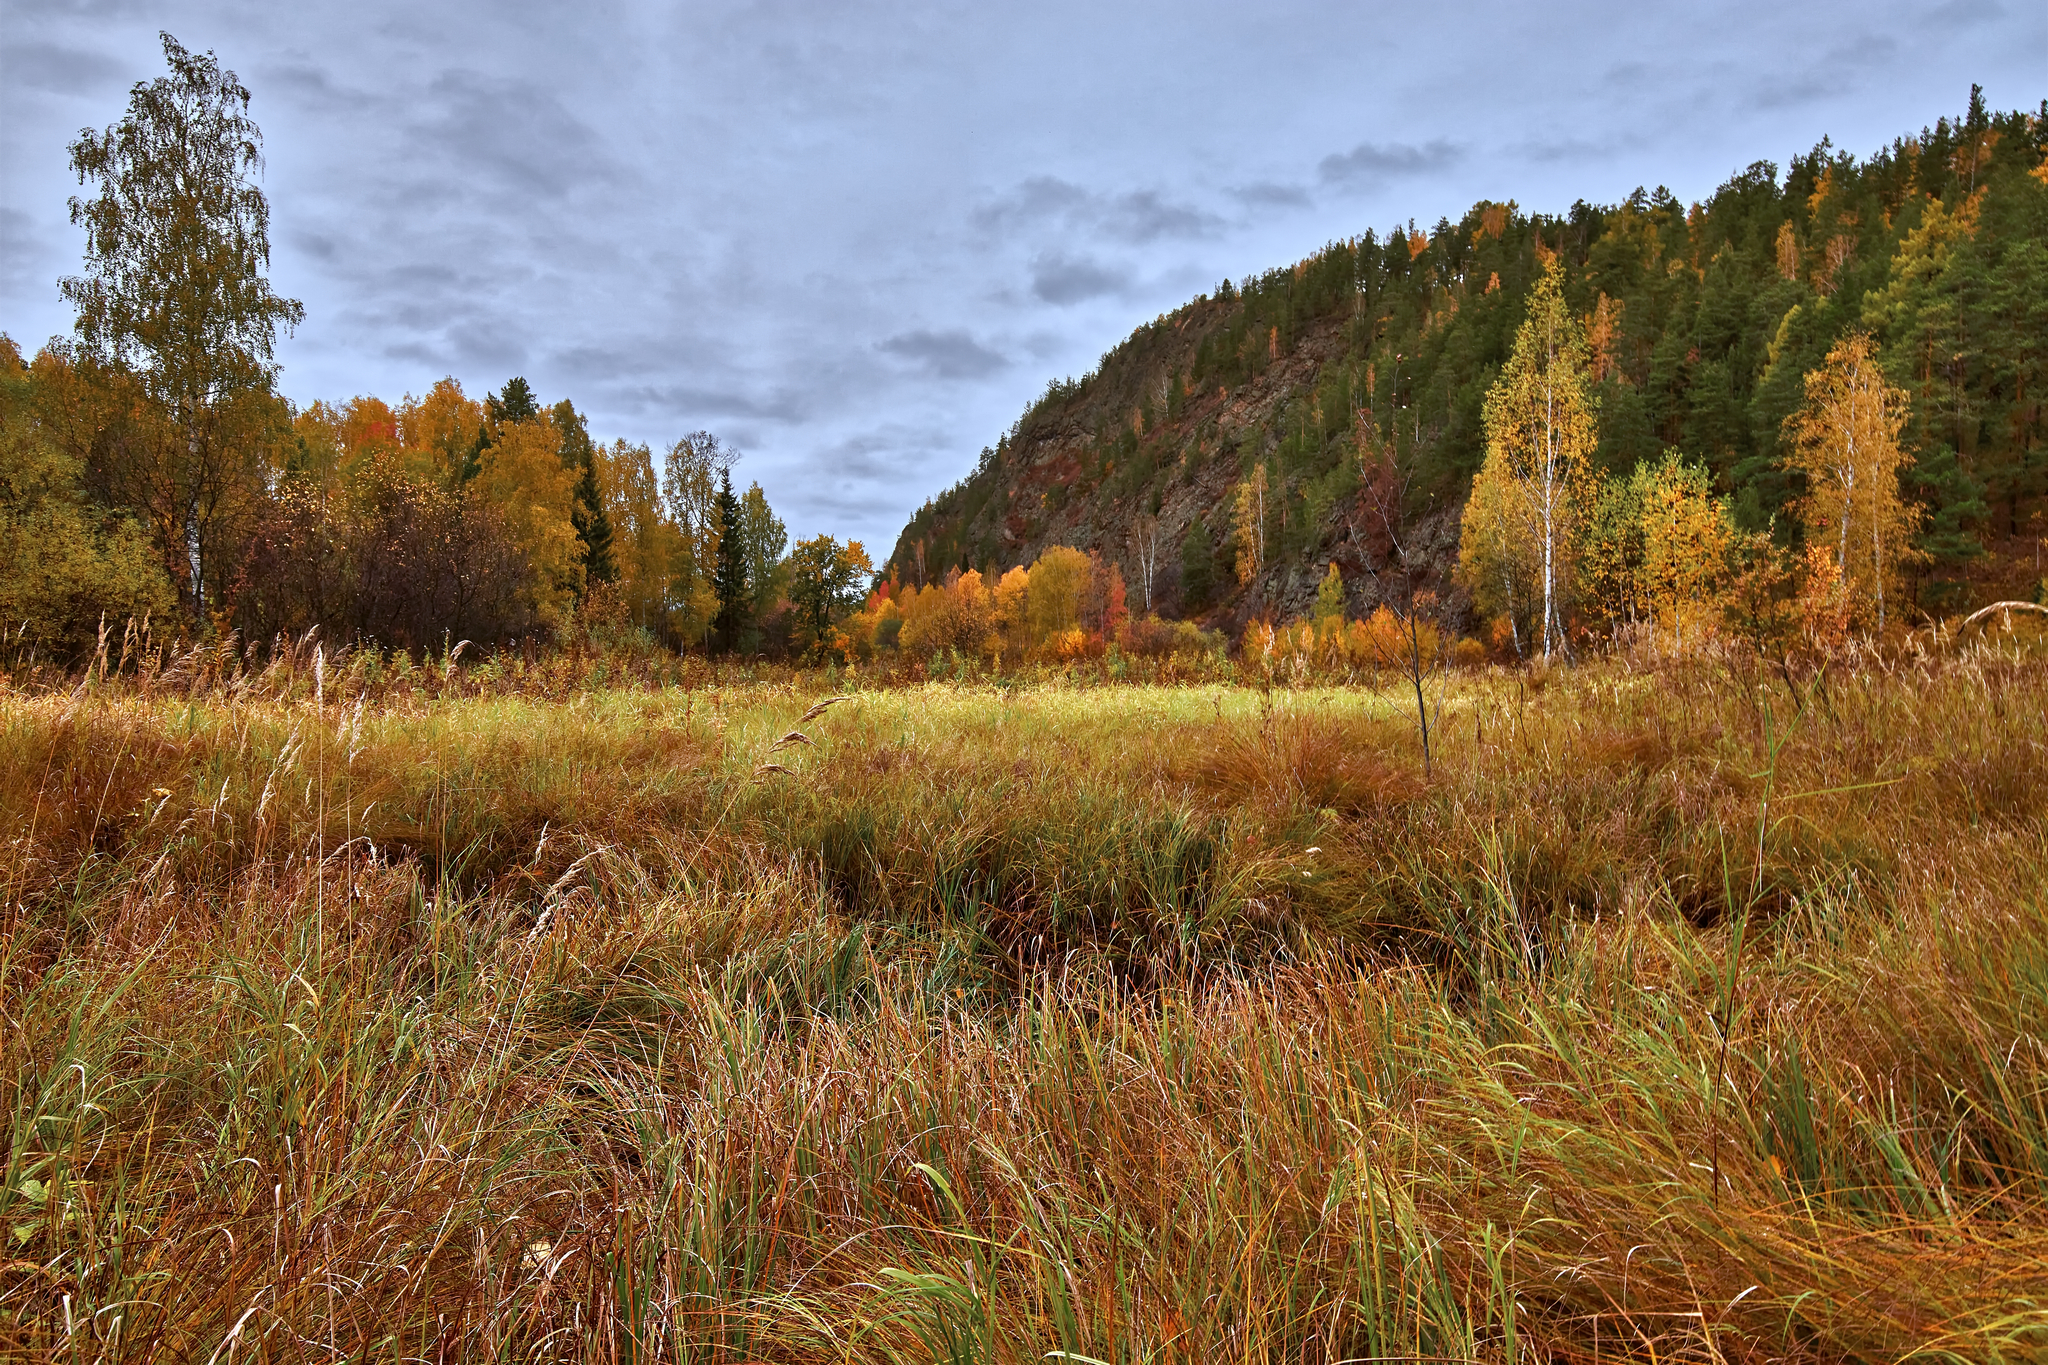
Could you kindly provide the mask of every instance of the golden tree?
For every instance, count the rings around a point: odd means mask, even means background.
[[[1592,406],[1587,394],[1588,349],[1583,329],[1563,300],[1561,265],[1551,256],[1534,290],[1509,362],[1483,404],[1488,451],[1463,517],[1460,562],[1478,601],[1497,600],[1513,621],[1517,601],[1539,604],[1538,632],[1545,660],[1564,645],[1563,610],[1569,597],[1581,524],[1593,487],[1590,458],[1597,439]]]
[[[126,116],[103,131],[83,130],[69,148],[71,169],[97,192],[70,200],[71,222],[86,229],[85,274],[64,279],[59,289],[77,311],[76,330],[84,359],[135,388],[153,409],[161,439],[128,444],[108,475],[120,499],[139,510],[154,531],[195,625],[203,624],[227,583],[234,524],[247,518],[265,479],[260,452],[269,426],[282,415],[274,393],[276,333],[293,329],[305,316],[302,303],[276,295],[269,286],[268,204],[253,178],[261,165],[260,132],[248,113],[250,93],[211,53],[191,54],[167,33],[159,35],[171,75],[132,86]]]
[[[1091,579],[1092,567],[1086,553],[1068,546],[1054,546],[1047,549],[1032,566],[1028,575],[1025,605],[1025,619],[1033,647],[1037,647],[1078,626],[1082,599]]]
[[[1901,568],[1915,557],[1910,538],[1921,522],[1922,510],[1901,496],[1900,474],[1906,459],[1897,439],[1908,415],[1908,394],[1885,381],[1868,334],[1854,331],[1830,350],[1822,366],[1805,377],[1806,402],[1785,424],[1789,466],[1805,477],[1807,492],[1797,506],[1810,542],[1828,546],[1836,558],[1852,614],[1881,632],[1886,626],[1888,595],[1895,593]]]
[[[534,419],[501,425],[483,456],[480,473],[470,488],[503,517],[508,536],[531,571],[525,590],[535,617],[551,627],[565,619],[571,603],[584,586],[581,547],[570,515],[576,475],[559,458],[560,437],[550,414],[543,412]]]
[[[1659,629],[1668,633],[1674,651],[1682,651],[1688,642],[1698,643],[1719,613],[1720,595],[1734,541],[1734,529],[1724,503],[1711,496],[1706,468],[1684,462],[1675,452],[1668,452],[1662,461],[1641,471],[1640,519],[1642,558],[1638,571],[1639,595]]]
[[[1234,510],[1233,529],[1236,542],[1236,575],[1240,584],[1250,584],[1264,561],[1265,496],[1267,488],[1266,465],[1262,462],[1254,470],[1251,476],[1238,485]]]

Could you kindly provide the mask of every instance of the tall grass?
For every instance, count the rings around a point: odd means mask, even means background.
[[[1370,692],[936,685],[867,692],[808,716],[825,679],[444,699],[111,683],[0,698],[0,1123],[0,1351],[69,1360],[584,1358],[647,1361],[2033,1360],[2048,1354],[2048,746],[2048,667],[1997,646],[1771,680],[1725,665],[1597,665],[1537,681],[1496,673],[1450,684],[1427,777],[1410,723]]]

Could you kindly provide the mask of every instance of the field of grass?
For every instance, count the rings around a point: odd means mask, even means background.
[[[819,711],[827,680],[361,701],[306,670],[249,687],[101,683],[0,697],[0,1355],[67,1360],[1198,1361],[2014,1361],[2048,1357],[2048,663],[1997,643],[1923,657],[1871,657],[1789,680],[1727,661],[1461,676],[1446,684],[1428,767],[1395,691],[944,683],[859,691]]]

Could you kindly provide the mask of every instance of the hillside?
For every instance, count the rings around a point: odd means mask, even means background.
[[[1619,475],[1670,447],[1706,464],[1741,525],[1791,535],[1787,508],[1802,490],[1780,465],[1779,430],[1831,343],[1854,328],[1872,331],[1890,377],[1912,395],[1907,493],[1927,509],[1912,590],[1919,612],[1947,611],[1992,594],[2034,596],[2048,480],[2042,413],[2048,327],[2048,112],[1989,114],[1974,91],[1968,112],[1860,159],[1824,142],[1784,169],[1760,160],[1691,206],[1662,189],[1550,216],[1483,200],[1459,220],[1336,241],[1306,261],[1215,290],[1136,330],[1082,379],[1055,381],[963,481],[923,506],[902,532],[887,566],[906,581],[931,581],[951,567],[1004,570],[1063,543],[1122,564],[1135,608],[1145,605],[1140,540],[1156,543],[1152,606],[1225,625],[1304,611],[1329,563],[1343,570],[1354,611],[1371,609],[1379,563],[1361,520],[1361,457],[1398,470],[1411,528],[1455,614],[1465,610],[1452,583],[1460,506],[1484,451],[1482,401],[1507,356],[1544,256],[1561,256],[1569,304],[1584,318],[1592,346],[1602,469]],[[1233,489],[1264,463],[1268,560],[1247,584],[1236,581],[1230,523]]]

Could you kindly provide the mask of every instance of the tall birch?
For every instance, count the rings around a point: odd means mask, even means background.
[[[1535,579],[1525,590],[1541,608],[1536,630],[1545,661],[1565,647],[1564,610],[1571,596],[1580,530],[1594,489],[1590,458],[1598,437],[1588,392],[1588,349],[1583,327],[1562,299],[1562,268],[1552,256],[1533,292],[1509,362],[1485,399],[1486,457],[1466,512],[1460,556],[1469,582],[1494,588],[1511,604],[1524,573]]]

